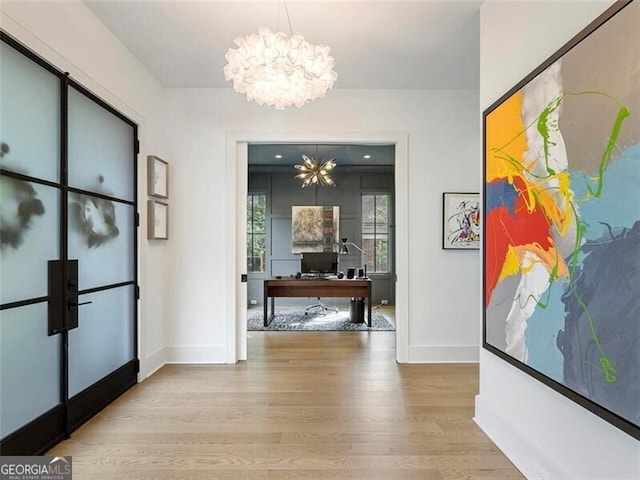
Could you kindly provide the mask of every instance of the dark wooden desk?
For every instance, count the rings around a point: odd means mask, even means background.
[[[264,326],[268,326],[275,313],[275,306],[274,299],[277,297],[350,297],[365,298],[367,305],[367,326],[371,327],[372,310],[371,293],[371,279],[295,279],[289,278],[287,279],[268,279],[264,281]],[[271,298],[271,315],[268,315],[268,299]]]

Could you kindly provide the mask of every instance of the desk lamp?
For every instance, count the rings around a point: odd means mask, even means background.
[[[366,254],[364,250],[360,247],[352,242],[348,242],[348,238],[341,238],[341,243],[339,251],[339,255],[345,255],[349,254],[349,245],[357,249],[361,254],[361,256],[365,256]],[[364,277],[362,278],[367,278],[366,263],[364,265]]]

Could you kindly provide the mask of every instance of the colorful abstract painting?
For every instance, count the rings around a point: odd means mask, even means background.
[[[443,249],[478,249],[480,244],[480,202],[478,193],[459,193],[445,192],[443,195]]]
[[[640,67],[640,1],[617,4],[484,113],[484,206],[483,211],[484,263],[484,347],[577,402],[636,438],[640,438]]]

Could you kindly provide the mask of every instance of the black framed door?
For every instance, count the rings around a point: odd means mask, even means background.
[[[0,32],[1,117],[0,146],[0,279],[0,455],[42,454],[137,382],[137,229],[138,221],[136,197],[137,125],[4,33]]]

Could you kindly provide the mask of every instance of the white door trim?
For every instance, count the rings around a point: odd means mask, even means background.
[[[240,275],[246,273],[246,252],[244,248],[246,244],[246,202],[248,178],[248,143],[352,143],[395,144],[395,250],[396,272],[396,360],[401,363],[408,363],[408,325],[409,308],[408,295],[409,261],[408,248],[409,240],[408,219],[408,135],[404,133],[346,133],[330,134],[308,133],[280,133],[240,132],[227,134],[226,163],[227,195],[226,234],[229,256],[227,262],[228,279],[227,344],[227,362],[232,363],[247,359],[246,304],[247,290],[246,284],[240,283]]]

